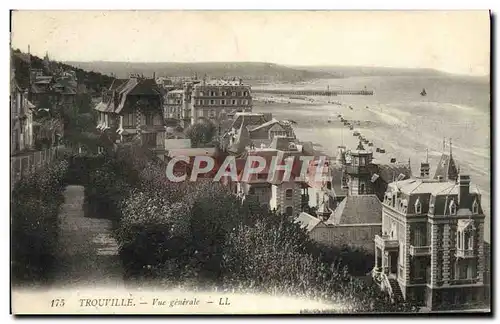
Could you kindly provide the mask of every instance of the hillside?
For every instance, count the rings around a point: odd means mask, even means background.
[[[64,70],[74,70],[78,81],[80,90],[91,93],[100,93],[103,88],[107,88],[111,85],[113,78],[107,75],[92,71],[87,71],[78,67],[59,62],[51,62],[51,68],[61,68]],[[29,83],[29,57],[27,53],[23,53],[18,50],[13,50],[12,54],[13,65],[15,69],[15,79],[21,88],[26,88]],[[42,59],[34,55],[31,55],[31,65],[32,69],[39,69],[43,70],[47,73],[46,68]]]
[[[289,66],[290,68],[307,70],[308,71],[319,73],[331,73],[343,78],[347,77],[370,76],[436,76],[443,75],[446,73],[432,69],[422,69],[402,68],[380,67],[352,66]]]
[[[292,68],[281,65],[270,63],[248,62],[214,62],[192,63],[163,63],[115,62],[95,61],[93,62],[66,62],[67,64],[81,68],[85,70],[98,72],[106,74],[113,74],[118,78],[127,78],[131,73],[152,76],[154,72],[156,76],[183,77],[191,77],[196,75],[200,78],[206,74],[208,77],[219,78],[229,78],[233,77],[240,78],[251,81],[281,81],[290,82],[321,78],[334,78],[338,76],[329,72],[319,71],[313,71],[302,69]]]

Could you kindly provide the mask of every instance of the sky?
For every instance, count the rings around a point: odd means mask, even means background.
[[[238,61],[267,62],[288,65],[323,65],[368,66],[414,68],[431,68],[452,73],[471,75],[488,75],[490,68],[490,24],[488,11],[476,11],[258,11],[15,11],[12,15],[11,42],[13,47],[27,52],[29,43],[32,54],[43,56],[47,51],[52,59],[63,61],[120,61],[143,62],[189,62]]]

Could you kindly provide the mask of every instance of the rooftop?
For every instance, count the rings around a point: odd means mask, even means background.
[[[439,195],[451,195],[458,194],[459,190],[459,184],[454,181],[441,181],[433,179],[417,179],[414,178],[406,180],[398,181],[389,184],[389,188],[398,189],[399,191],[408,195],[415,194],[431,194],[436,196]],[[470,193],[480,193],[478,188],[476,185],[470,184]]]
[[[301,227],[301,228],[305,228],[307,232],[311,231],[313,229],[320,223],[321,223],[321,220],[307,213],[303,212],[302,211],[296,219],[295,218],[295,223],[299,223]]]
[[[376,195],[360,195],[358,196],[348,196],[341,201],[327,222],[327,224],[339,225],[344,224],[374,224],[382,223],[382,204]]]

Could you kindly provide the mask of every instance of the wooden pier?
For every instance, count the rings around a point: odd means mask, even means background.
[[[372,95],[374,94],[373,90],[365,90],[367,89],[359,90],[341,90],[343,89],[335,90],[297,90],[275,89],[252,89],[252,93],[259,93],[281,95],[286,95],[309,96],[327,96],[350,95]]]

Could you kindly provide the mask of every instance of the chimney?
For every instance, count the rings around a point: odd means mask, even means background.
[[[439,182],[442,182],[443,180],[443,176],[441,175],[440,174],[437,178]]]
[[[470,176],[468,175],[459,175],[458,179],[459,189],[459,197],[458,195],[459,203],[459,209],[464,208],[468,208],[469,197],[470,187]]]

